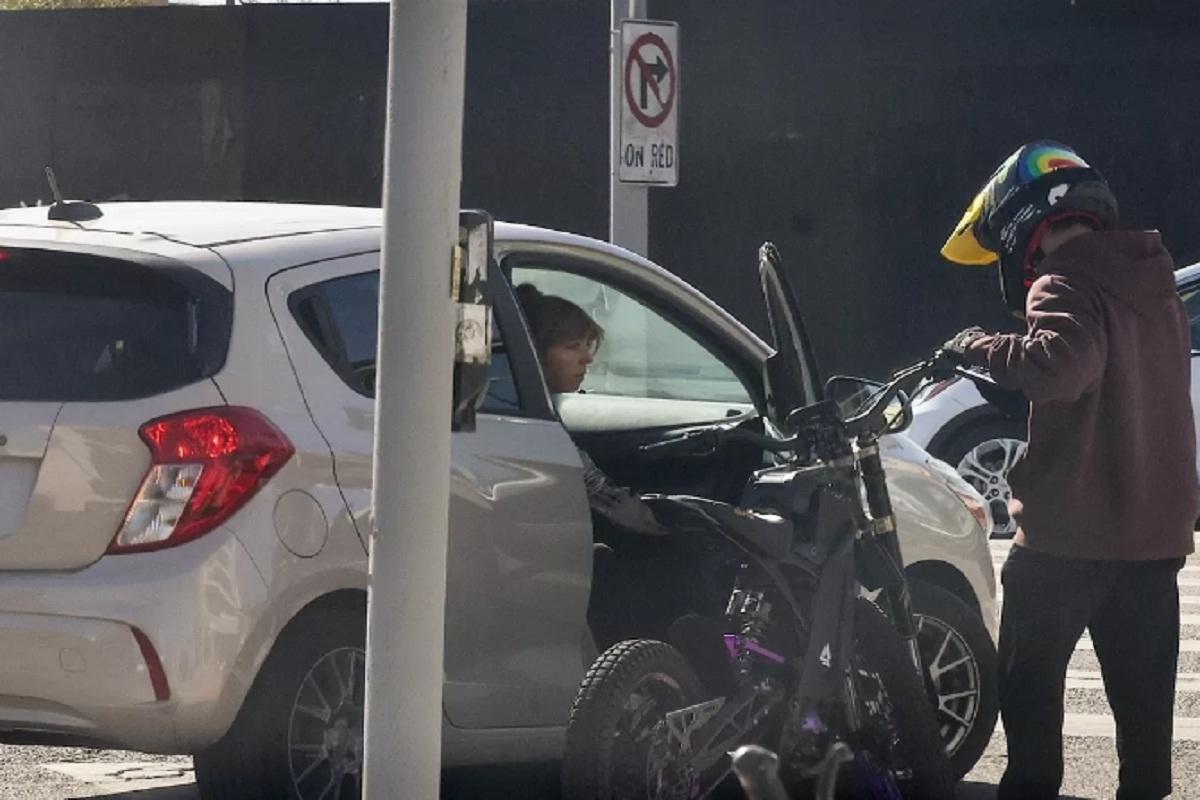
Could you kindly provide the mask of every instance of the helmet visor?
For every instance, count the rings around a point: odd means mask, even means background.
[[[998,254],[981,243],[977,233],[983,213],[987,193],[990,187],[990,182],[979,191],[954,230],[941,249],[941,254],[952,262],[964,265],[988,265],[998,261]]]

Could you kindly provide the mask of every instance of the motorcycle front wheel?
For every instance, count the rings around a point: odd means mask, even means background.
[[[588,671],[575,700],[568,725],[562,767],[562,800],[690,800],[694,795],[690,776],[676,768],[666,730],[665,713],[695,704],[701,700],[701,682],[678,650],[660,641],[642,639],[618,642],[605,650]]]
[[[951,800],[955,797],[953,776],[930,701],[901,637],[890,622],[874,604],[860,598],[856,605],[854,654],[851,667],[856,701],[862,726],[849,743],[855,755],[854,762],[844,766],[838,793],[875,800],[898,797],[931,800]]]

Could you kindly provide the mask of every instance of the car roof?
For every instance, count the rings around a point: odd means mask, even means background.
[[[231,201],[158,201],[150,202],[118,202],[97,204],[103,213],[98,219],[76,222],[48,220],[48,206],[0,209],[0,238],[6,235],[20,237],[22,231],[37,230],[39,237],[69,243],[72,232],[85,231],[91,234],[109,234],[108,240],[119,240],[122,247],[139,250],[151,239],[200,248],[224,248],[233,245],[303,237],[314,234],[347,232],[345,248],[378,249],[383,221],[381,208],[290,203],[255,203]],[[495,222],[495,236],[499,243],[536,242],[543,246],[577,248],[630,261],[651,272],[679,281],[677,277],[641,256],[610,243],[575,234],[530,225]],[[287,248],[279,241],[271,245]]]
[[[159,202],[119,202],[97,204],[103,213],[99,218],[81,222],[49,221],[47,206],[0,210],[0,226],[13,226],[85,230],[95,232],[157,236],[173,241],[199,247],[209,247],[232,242],[257,240],[329,230],[347,230],[380,227],[383,219],[379,208],[272,203],[254,203],[219,201],[163,201]]]
[[[51,221],[46,206],[0,209],[0,234],[8,227],[54,229],[62,231],[81,230],[98,233],[126,234],[141,237],[152,236],[195,247],[209,247],[326,232],[363,230],[374,231],[382,228],[383,216],[380,208],[289,203],[257,203],[233,201],[156,201],[152,202],[118,202],[97,204],[103,213],[98,219],[80,222]],[[496,237],[503,240],[552,242],[588,246],[643,261],[640,257],[614,245],[574,234],[529,225],[496,222]]]
[[[65,244],[82,238],[133,251],[171,253],[171,249],[198,248],[219,253],[224,264],[201,267],[194,249],[186,256],[189,262],[231,287],[229,272],[266,278],[278,269],[304,261],[379,250],[383,216],[381,208],[290,203],[256,203],[233,201],[157,201],[98,203],[103,216],[84,222],[49,221],[47,206],[0,210],[0,238],[48,240]],[[681,278],[637,254],[613,244],[585,236],[530,225],[496,222],[494,230],[498,257],[517,249],[551,255],[585,254],[620,271],[633,266],[645,280],[663,287],[669,286],[673,297],[712,317],[720,317],[722,327],[755,353],[766,349],[764,344],[741,323]]]
[[[1175,272],[1175,280],[1177,285],[1181,285],[1190,282],[1195,279],[1200,277],[1200,261],[1193,264],[1178,268]]]

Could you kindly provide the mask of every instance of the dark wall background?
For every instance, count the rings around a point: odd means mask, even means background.
[[[974,193],[1003,157],[1027,140],[1046,137],[1070,143],[1109,178],[1121,201],[1127,225],[1158,227],[1182,264],[1200,259],[1200,31],[1196,5],[1044,2],[755,2],[754,13],[715,13],[714,4],[658,0],[653,13],[681,21],[683,71],[681,190],[654,194],[653,254],[691,276],[702,289],[716,293],[729,284],[721,269],[746,268],[759,239],[774,238],[788,259],[806,316],[823,322],[811,334],[827,368],[879,372],[913,358],[966,324],[1012,326],[1000,306],[994,269],[951,267],[937,252]],[[757,299],[747,292],[728,299],[738,316],[757,321]]]
[[[921,354],[965,324],[1007,326],[991,269],[950,267],[937,251],[970,198],[998,162],[1025,140],[1050,136],[1072,144],[1111,180],[1129,225],[1159,228],[1181,264],[1200,259],[1200,9],[1191,3],[991,0],[899,4],[876,0],[753,0],[738,5],[707,0],[650,0],[650,16],[681,22],[680,186],[651,190],[651,256],[686,278],[761,332],[764,321],[753,277],[758,243],[770,237],[782,248],[825,371],[883,372]],[[94,199],[232,198],[378,204],[384,123],[388,8],[384,5],[253,6],[3,13],[0,24],[0,205],[49,200],[40,165],[54,163],[67,195]],[[463,202],[511,219],[604,237],[607,227],[607,3],[602,0],[473,0],[469,15]]]

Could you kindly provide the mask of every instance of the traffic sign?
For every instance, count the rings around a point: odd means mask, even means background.
[[[617,153],[619,182],[675,186],[678,179],[678,118],[679,98],[678,23],[647,20],[622,20],[621,25],[622,66],[621,70],[620,145]]]

